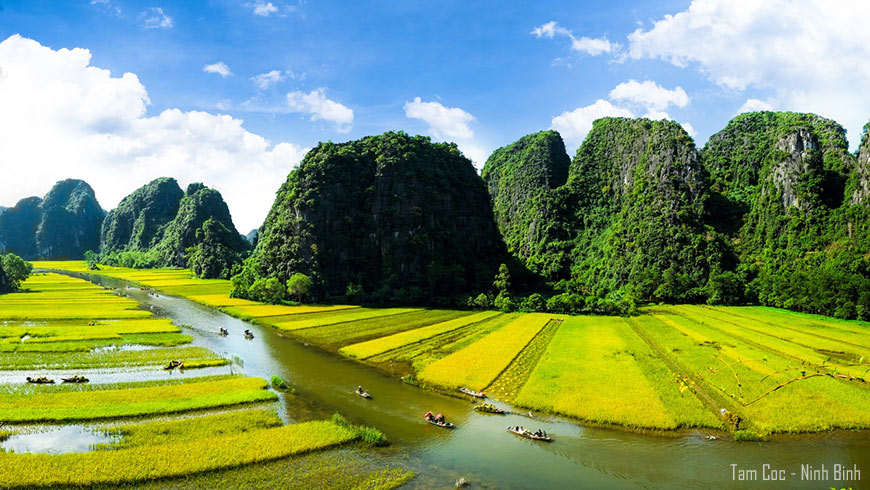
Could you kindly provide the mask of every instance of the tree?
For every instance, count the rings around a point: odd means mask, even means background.
[[[32,265],[14,254],[9,253],[0,259],[0,292],[9,292],[17,290],[22,282],[27,279],[32,271]]]
[[[506,264],[502,263],[499,268],[494,280],[493,285],[497,291],[498,294],[506,293],[510,287],[510,273],[508,268]]]
[[[259,278],[250,286],[248,298],[253,300],[267,303],[278,304],[283,300],[286,289],[280,283],[277,278],[272,277],[270,278]]]
[[[99,254],[96,253],[90,250],[84,251],[84,259],[86,263],[89,270],[99,270],[98,261],[99,263]]]
[[[287,294],[293,299],[297,301],[302,302],[310,297],[311,292],[313,288],[313,282],[310,277],[302,273],[296,272],[286,282]]]

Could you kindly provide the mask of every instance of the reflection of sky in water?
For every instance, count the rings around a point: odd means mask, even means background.
[[[78,425],[69,425],[42,429],[36,431],[17,434],[11,436],[0,444],[1,449],[18,453],[49,453],[56,454],[88,451],[92,445],[102,443],[111,443],[115,438],[103,434],[101,430]]]

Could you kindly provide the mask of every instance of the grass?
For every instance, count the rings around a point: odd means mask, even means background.
[[[649,429],[673,429],[683,426],[719,427],[716,417],[708,410],[688,391],[680,392],[675,376],[664,367],[658,371],[646,365],[656,360],[649,348],[633,332],[624,319],[616,317],[566,317],[540,361],[517,396],[515,403],[520,406],[567,415],[596,423],[621,425]]]
[[[224,365],[229,362],[205,348],[196,346],[161,349],[133,350],[126,351],[88,352],[65,353],[55,352],[0,353],[0,369],[8,370],[113,368],[117,367],[166,365],[170,360],[177,360],[184,361],[186,368],[208,367]]]
[[[63,321],[41,322],[37,324],[27,323],[29,324],[0,325],[0,338],[7,337],[21,338],[26,335],[34,337],[75,336],[94,338],[105,338],[100,336],[111,334],[119,335],[130,334],[161,333],[175,333],[180,332],[179,328],[171,323],[169,319],[150,318],[135,320],[106,320],[100,321],[95,325],[88,325],[87,322],[73,320]]]
[[[361,359],[365,359],[411,344],[417,343],[445,333],[453,331],[463,327],[489,319],[500,313],[488,311],[474,314],[447,321],[379,338],[370,341],[354,344],[343,348],[339,351],[346,356]]]
[[[273,375],[270,380],[270,384],[273,389],[281,391],[293,391],[293,389],[288,385],[284,379],[277,375]]]
[[[167,334],[143,334],[121,335],[104,334],[103,338],[99,338],[95,335],[74,336],[38,337],[12,343],[0,343],[0,352],[34,353],[39,352],[87,352],[94,349],[112,346],[136,345],[159,346],[170,347],[192,342],[192,336],[176,333]]]
[[[27,488],[58,485],[77,485],[81,486],[151,480],[186,475],[254,463],[268,461],[348,442],[359,437],[356,432],[328,421],[314,421],[298,424],[211,437],[190,441],[179,441],[158,445],[133,447],[115,450],[53,455],[45,454],[23,454],[0,453],[0,488]]]
[[[154,421],[118,426],[106,430],[106,435],[116,436],[121,438],[116,442],[97,446],[97,449],[114,449],[165,444],[183,440],[189,441],[211,437],[242,433],[260,429],[281,426],[282,422],[274,410],[248,409],[216,414],[165,421]]]
[[[95,420],[172,413],[276,400],[277,396],[266,389],[266,382],[258,378],[233,377],[225,379],[186,382],[173,385],[130,387],[123,389],[92,390],[80,391],[55,390],[50,387],[42,390],[0,393],[0,419],[11,423],[60,422]]]
[[[482,390],[491,383],[502,372],[545,325],[552,318],[547,314],[526,314],[473,344],[426,367],[419,373],[418,380],[448,388],[468,387],[475,390]]]

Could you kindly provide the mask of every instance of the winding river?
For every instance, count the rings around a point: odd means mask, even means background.
[[[278,331],[248,323],[182,298],[150,295],[136,288],[129,288],[128,295],[159,316],[170,318],[194,339],[193,343],[230,358],[237,355],[244,363],[232,369],[267,379],[277,373],[296,388],[296,395],[281,396],[281,416],[288,422],[327,417],[338,411],[354,422],[380,428],[393,443],[385,449],[372,450],[372,457],[382,459],[384,464],[412,469],[418,476],[406,488],[451,488],[455,480],[465,476],[478,488],[484,483],[488,488],[605,489],[644,488],[719,489],[772,488],[828,489],[834,488],[867,488],[870,477],[870,432],[840,432],[778,437],[767,443],[738,443],[728,440],[728,434],[716,434],[718,440],[707,440],[710,431],[689,431],[667,435],[648,435],[613,429],[588,427],[563,419],[512,414],[505,416],[475,413],[469,401],[437,394],[404,384],[397,377],[281,335]],[[543,428],[556,439],[549,444],[522,439],[505,431],[506,425],[522,425],[531,429]],[[459,427],[448,431],[425,423],[421,417],[428,410],[442,412]],[[861,470],[861,481],[834,482],[834,464]],[[801,464],[828,469],[829,479],[819,481],[801,481]],[[734,469],[757,470],[757,481],[734,481]],[[89,276],[97,284],[123,288],[127,282],[100,276]],[[361,385],[375,397],[369,401],[353,394],[357,385]],[[106,379],[122,380],[123,372],[105,373]],[[246,340],[241,332],[251,328],[256,339]],[[785,481],[762,480],[766,476],[785,476]],[[230,330],[225,338],[217,334],[220,325]],[[207,371],[226,373],[229,366]],[[154,372],[153,376],[166,376],[165,371]],[[200,375],[195,370],[185,375]],[[771,471],[763,472],[765,463]]]

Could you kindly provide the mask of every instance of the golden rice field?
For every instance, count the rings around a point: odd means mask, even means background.
[[[17,436],[19,424],[110,423],[123,420],[129,421],[103,430],[116,442],[95,445],[91,451],[65,454],[13,453],[0,451],[0,488],[53,488],[59,486],[111,486],[121,484],[141,485],[173,478],[180,482],[230,477],[251,481],[232,469],[254,464],[273,464],[291,470],[281,478],[281,486],[309,486],[314,479],[292,473],[310,464],[303,454],[355,441],[373,431],[333,421],[314,421],[284,426],[274,407],[277,396],[263,379],[233,375],[176,378],[167,376],[164,380],[109,384],[0,385],[0,420],[5,424],[0,441]],[[23,283],[22,292],[0,296],[0,372],[58,368],[71,375],[78,369],[107,368],[136,369],[167,364],[171,360],[183,361],[186,368],[219,366],[229,362],[204,347],[179,346],[192,340],[168,320],[154,318],[150,312],[138,309],[137,302],[81,279],[50,273],[37,273]],[[223,307],[249,307],[272,314],[287,314],[287,308],[276,307],[275,312],[255,303],[226,299],[228,282],[192,280],[186,270],[137,271],[107,268],[101,271],[135,281],[152,281],[165,290],[189,292],[204,304]],[[330,475],[337,486],[375,485],[368,488],[395,488],[414,476],[401,469],[368,466],[352,468],[339,475]],[[329,312],[340,307],[287,307],[303,313]],[[154,346],[144,350],[106,350],[100,348],[128,344]],[[75,268],[84,273],[83,262]]]
[[[870,428],[870,323],[845,321],[762,307],[655,306],[642,309],[641,314],[631,318],[558,316],[565,321],[550,324],[551,314],[510,314],[336,307],[333,311],[292,310],[292,306],[271,307],[222,299],[219,293],[190,291],[216,285],[184,281],[183,272],[111,270],[106,274],[129,278],[171,294],[195,295],[237,316],[259,315],[255,321],[285,330],[288,334],[375,366],[397,362],[421,383],[452,392],[463,386],[478,390],[490,389],[505,400],[526,408],[561,414],[589,422],[646,429],[668,430],[684,427],[702,427],[749,431],[755,434]],[[185,291],[165,289],[175,287],[191,288]]]

